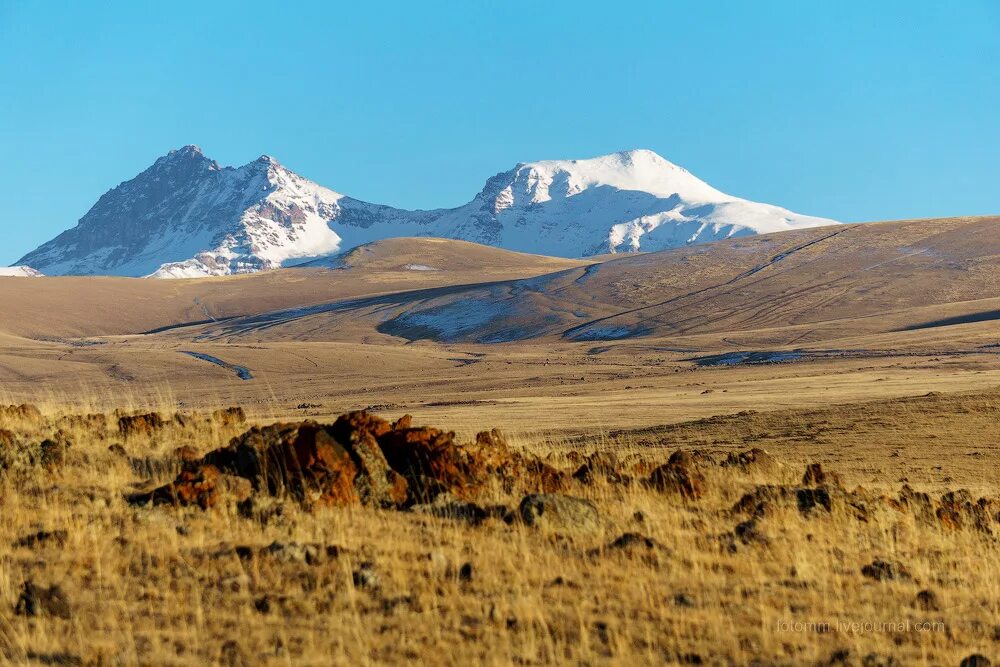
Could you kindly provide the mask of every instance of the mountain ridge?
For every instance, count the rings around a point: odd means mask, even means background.
[[[738,236],[833,224],[833,220],[800,215],[779,207],[740,199],[715,189],[686,170],[643,148],[580,160],[550,160],[521,163],[488,179],[469,203],[450,209],[408,210],[355,199],[303,178],[267,154],[241,167],[221,166],[192,144],[163,155],[140,174],[105,193],[78,224],[18,260],[48,275],[117,275],[180,278],[251,273],[335,255],[368,242],[392,237],[425,236],[464,240],[516,251],[562,257],[581,257],[611,252],[659,250]]]

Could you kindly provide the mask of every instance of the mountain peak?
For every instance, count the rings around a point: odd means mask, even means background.
[[[192,168],[197,169],[201,168],[218,169],[219,167],[217,163],[204,155],[202,151],[198,146],[191,144],[180,148],[171,150],[165,155],[161,157],[154,162],[153,168],[158,167],[172,169],[188,169]]]
[[[569,257],[625,251],[652,251],[733,237],[829,224],[835,221],[800,215],[778,207],[744,200],[719,191],[649,149],[633,149],[585,159],[539,161],[520,164],[489,179],[484,188],[467,204],[451,209],[409,211],[346,197],[297,175],[266,154],[239,168],[223,168],[192,144],[171,151],[142,173],[105,194],[77,225],[24,257],[20,262],[50,275],[99,274],[169,277],[190,277],[254,272],[342,252],[362,244],[393,237],[423,236],[459,239],[524,252]]]
[[[624,161],[647,160],[667,162],[664,158],[655,152],[649,149],[639,148],[629,150],[621,151],[614,154]]]
[[[205,155],[199,146],[193,144],[189,144],[177,149],[170,150],[165,157],[170,158],[205,158]]]

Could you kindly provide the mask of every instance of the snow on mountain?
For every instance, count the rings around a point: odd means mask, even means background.
[[[43,277],[42,273],[28,266],[18,265],[20,266],[0,267],[0,277]]]
[[[411,211],[356,200],[324,188],[288,170],[268,155],[239,168],[221,167],[192,145],[159,158],[149,169],[105,194],[77,225],[24,257],[20,263],[33,265],[48,274],[104,274],[182,278],[254,272],[328,256],[368,242],[392,237],[431,236],[466,240],[524,252],[570,257],[623,251],[656,250],[738,236],[836,223],[726,195],[649,150],[635,150],[585,160],[528,162],[491,178],[471,202],[454,209]]]
[[[526,163],[492,178],[472,203],[442,215],[439,224],[450,234],[469,233],[468,221],[476,221],[477,241],[520,251],[571,257],[617,252],[653,251],[731,237],[834,224],[833,220],[800,215],[779,207],[747,201],[719,192],[684,169],[647,150],[633,150],[590,159]]]
[[[327,224],[334,216],[340,195],[292,173],[268,155],[239,168],[221,167],[194,146],[187,146],[158,159],[149,169],[105,194],[77,225],[27,255],[20,261],[40,268],[48,274],[105,274],[135,276],[192,277],[252,272],[279,267],[286,262],[324,256],[338,251],[341,239]]]

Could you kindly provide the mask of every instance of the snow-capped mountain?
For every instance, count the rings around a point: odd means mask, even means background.
[[[613,252],[654,251],[726,238],[832,224],[833,220],[800,215],[779,207],[747,201],[720,192],[682,168],[647,150],[633,150],[590,159],[525,163],[492,178],[470,204],[442,214],[438,224],[452,235],[513,250],[558,256],[575,257]]]
[[[528,162],[493,177],[469,204],[453,209],[410,211],[361,201],[333,192],[292,172],[267,155],[239,168],[221,167],[192,145],[160,157],[149,169],[105,194],[77,225],[19,260],[50,275],[101,274],[165,277],[193,277],[254,272],[328,256],[368,242],[391,237],[428,236],[461,239],[519,251],[569,257],[624,251],[657,250],[737,236],[836,223],[726,195],[649,150],[634,150],[586,160]]]
[[[221,167],[194,146],[187,146],[158,159],[149,169],[105,194],[77,225],[25,256],[19,263],[30,265],[50,275],[81,274],[175,277],[200,276],[252,272],[280,266],[287,261],[331,254],[340,248],[340,239],[326,224],[333,216],[338,195],[282,168],[273,158],[265,156],[240,168]]]
[[[0,277],[43,277],[42,273],[28,266],[18,265],[20,266],[0,267]]]

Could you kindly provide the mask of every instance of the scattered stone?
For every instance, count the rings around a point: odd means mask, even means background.
[[[59,667],[75,667],[84,665],[83,658],[78,655],[67,652],[56,652],[42,653],[34,651],[29,651],[25,654],[28,660],[36,662],[42,665],[53,665]]]
[[[831,486],[839,488],[843,488],[843,483],[840,475],[834,472],[824,471],[820,463],[813,463],[808,465],[803,476],[802,485],[806,487],[814,487]]]
[[[506,505],[481,506],[475,503],[460,500],[447,492],[443,492],[436,497],[433,502],[415,505],[409,508],[411,512],[449,519],[466,522],[472,525],[477,526],[489,519],[499,519],[511,523],[513,519],[513,512]]]
[[[65,619],[70,619],[72,615],[68,598],[63,590],[57,585],[46,588],[37,585],[31,580],[23,583],[23,588],[15,607],[15,614],[32,617],[45,615]]]
[[[361,504],[385,507],[400,507],[408,501],[408,485],[406,479],[390,466],[377,439],[379,434],[386,435],[388,423],[367,413],[361,412],[340,416],[328,431],[337,441],[346,446],[358,471],[355,484]]]
[[[234,440],[228,447],[210,452],[202,461],[217,466],[222,470],[249,480],[256,491],[265,491],[271,496],[288,495],[308,506],[346,506],[359,504],[359,494],[353,483],[359,472],[347,450],[315,422],[307,421],[300,424],[276,424],[261,428],[256,427]]]
[[[631,479],[626,475],[622,474],[619,460],[615,452],[605,451],[590,454],[581,466],[573,473],[573,478],[585,484],[593,484],[600,481],[610,484],[628,483]]]
[[[908,484],[904,484],[899,495],[899,503],[901,508],[910,510],[919,523],[927,525],[936,525],[937,519],[933,504],[928,494],[921,492],[914,491]]]
[[[60,437],[54,440],[50,438],[42,441],[39,446],[39,463],[44,467],[51,470],[61,466],[65,463],[66,453],[72,444],[64,437]]]
[[[217,501],[213,495],[215,472],[250,480],[254,491],[276,497],[289,496],[309,507],[363,505],[398,509],[417,504],[429,504],[445,492],[464,502],[495,481],[509,494],[518,489],[551,493],[565,487],[566,475],[538,459],[511,451],[499,430],[478,433],[475,445],[459,445],[454,434],[429,427],[414,427],[408,415],[393,423],[363,411],[344,414],[329,426],[307,421],[252,428],[229,444],[198,459],[193,451],[183,450],[177,453],[185,468],[175,481],[153,492],[130,497],[131,502],[167,502],[210,507]],[[500,513],[502,509],[452,505],[446,509],[437,506],[429,511],[481,520]],[[122,428],[130,433],[141,431],[149,416],[122,417]]]
[[[608,545],[609,549],[627,550],[638,549],[645,549],[649,550],[663,547],[657,541],[652,538],[633,532],[625,533]]]
[[[755,544],[768,545],[769,539],[761,530],[757,519],[750,519],[739,524],[735,527],[734,532],[735,536],[745,545]]]
[[[567,579],[563,575],[557,576],[547,584],[548,586],[565,587],[576,589],[581,587],[576,583]]]
[[[937,596],[932,590],[923,590],[918,592],[915,599],[915,606],[919,609],[925,611],[939,611],[940,607]]]
[[[244,500],[250,496],[250,486],[246,481],[221,473],[216,466],[204,464],[194,464],[184,468],[174,481],[149,492],[126,495],[126,501],[133,505],[170,505],[183,507],[194,506],[206,509],[216,506],[227,496],[238,501]]]
[[[994,521],[995,508],[991,508],[992,503],[984,497],[975,502],[970,494],[966,489],[945,493],[940,500],[935,514],[942,527],[950,529],[960,529],[964,527],[971,527],[981,532],[991,534]]]
[[[960,667],[992,667],[992,662],[988,658],[980,654],[973,654],[964,658],[960,663]]]
[[[694,607],[696,604],[695,600],[690,596],[684,593],[678,593],[673,596],[673,603],[677,606],[681,607],[690,608]]]
[[[692,500],[701,498],[704,494],[705,480],[703,475],[697,468],[693,456],[686,451],[678,450],[673,453],[667,463],[653,470],[649,479],[649,484],[655,489],[662,492],[675,493],[686,499]]]
[[[438,494],[447,491],[461,498],[468,498],[475,494],[487,480],[488,474],[484,460],[467,449],[456,445],[454,432],[445,432],[432,427],[394,429],[380,437],[378,441],[391,467],[403,475],[411,486],[414,501],[426,502],[434,499]]]
[[[660,554],[667,554],[669,550],[654,539],[638,533],[630,532],[622,535],[606,546],[589,550],[588,554],[592,559],[612,553],[618,553],[631,558],[638,558],[651,565],[660,565]]]
[[[764,449],[756,447],[744,452],[735,452],[729,453],[726,460],[719,464],[723,467],[737,468],[748,473],[774,473],[779,471],[784,467],[777,460]]]
[[[281,520],[285,515],[286,504],[283,500],[266,496],[251,496],[236,505],[237,511],[241,517],[259,522],[260,524],[265,525]]]
[[[379,588],[381,583],[380,578],[375,571],[372,563],[366,562],[361,564],[359,568],[353,572],[352,577],[354,587],[374,590]]]
[[[198,451],[193,447],[189,445],[184,445],[173,450],[170,457],[185,464],[197,462],[200,458]]]
[[[876,559],[871,563],[862,567],[861,572],[864,576],[868,577],[877,581],[888,581],[900,579],[907,580],[912,578],[907,568],[900,563],[887,561],[882,559]]]
[[[212,419],[218,424],[224,427],[234,426],[246,422],[246,414],[242,407],[231,407],[223,409],[217,410],[212,414]]]
[[[124,416],[119,418],[118,425],[119,431],[123,437],[128,438],[143,436],[152,436],[154,432],[164,427],[166,423],[159,413],[148,413],[138,415]]]
[[[5,422],[18,422],[30,424],[37,424],[43,420],[43,416],[40,410],[36,406],[28,404],[0,406],[0,421]]]
[[[220,648],[219,657],[217,663],[222,667],[249,667],[254,664],[244,650],[236,640],[227,640]]]
[[[42,530],[35,533],[27,535],[15,541],[12,546],[16,548],[20,547],[32,549],[51,543],[57,546],[64,546],[68,538],[68,532],[65,530],[58,530],[50,531]]]
[[[533,494],[525,497],[520,504],[518,512],[521,519],[527,526],[543,527],[551,530],[571,532],[597,532],[602,526],[602,521],[596,506],[589,500],[558,494]]]
[[[862,667],[901,667],[901,663],[892,656],[883,656],[874,652],[866,655],[862,660]]]
[[[851,653],[849,649],[845,648],[835,649],[828,660],[821,664],[830,667],[846,667],[855,663],[851,660]]]
[[[0,446],[6,449],[18,446],[19,442],[14,433],[8,430],[0,429]]]
[[[762,517],[770,514],[774,507],[788,502],[792,494],[791,490],[784,486],[770,485],[762,485],[747,493],[734,505],[733,512],[747,514],[756,517]]]
[[[327,548],[317,543],[306,543],[290,542],[284,543],[276,541],[260,551],[260,555],[269,556],[282,563],[303,563],[311,566],[315,566],[325,562],[328,554]]]
[[[796,498],[799,511],[804,514],[809,514],[812,510],[821,508],[829,513],[832,508],[832,502],[830,494],[825,488],[802,488],[796,490]]]

